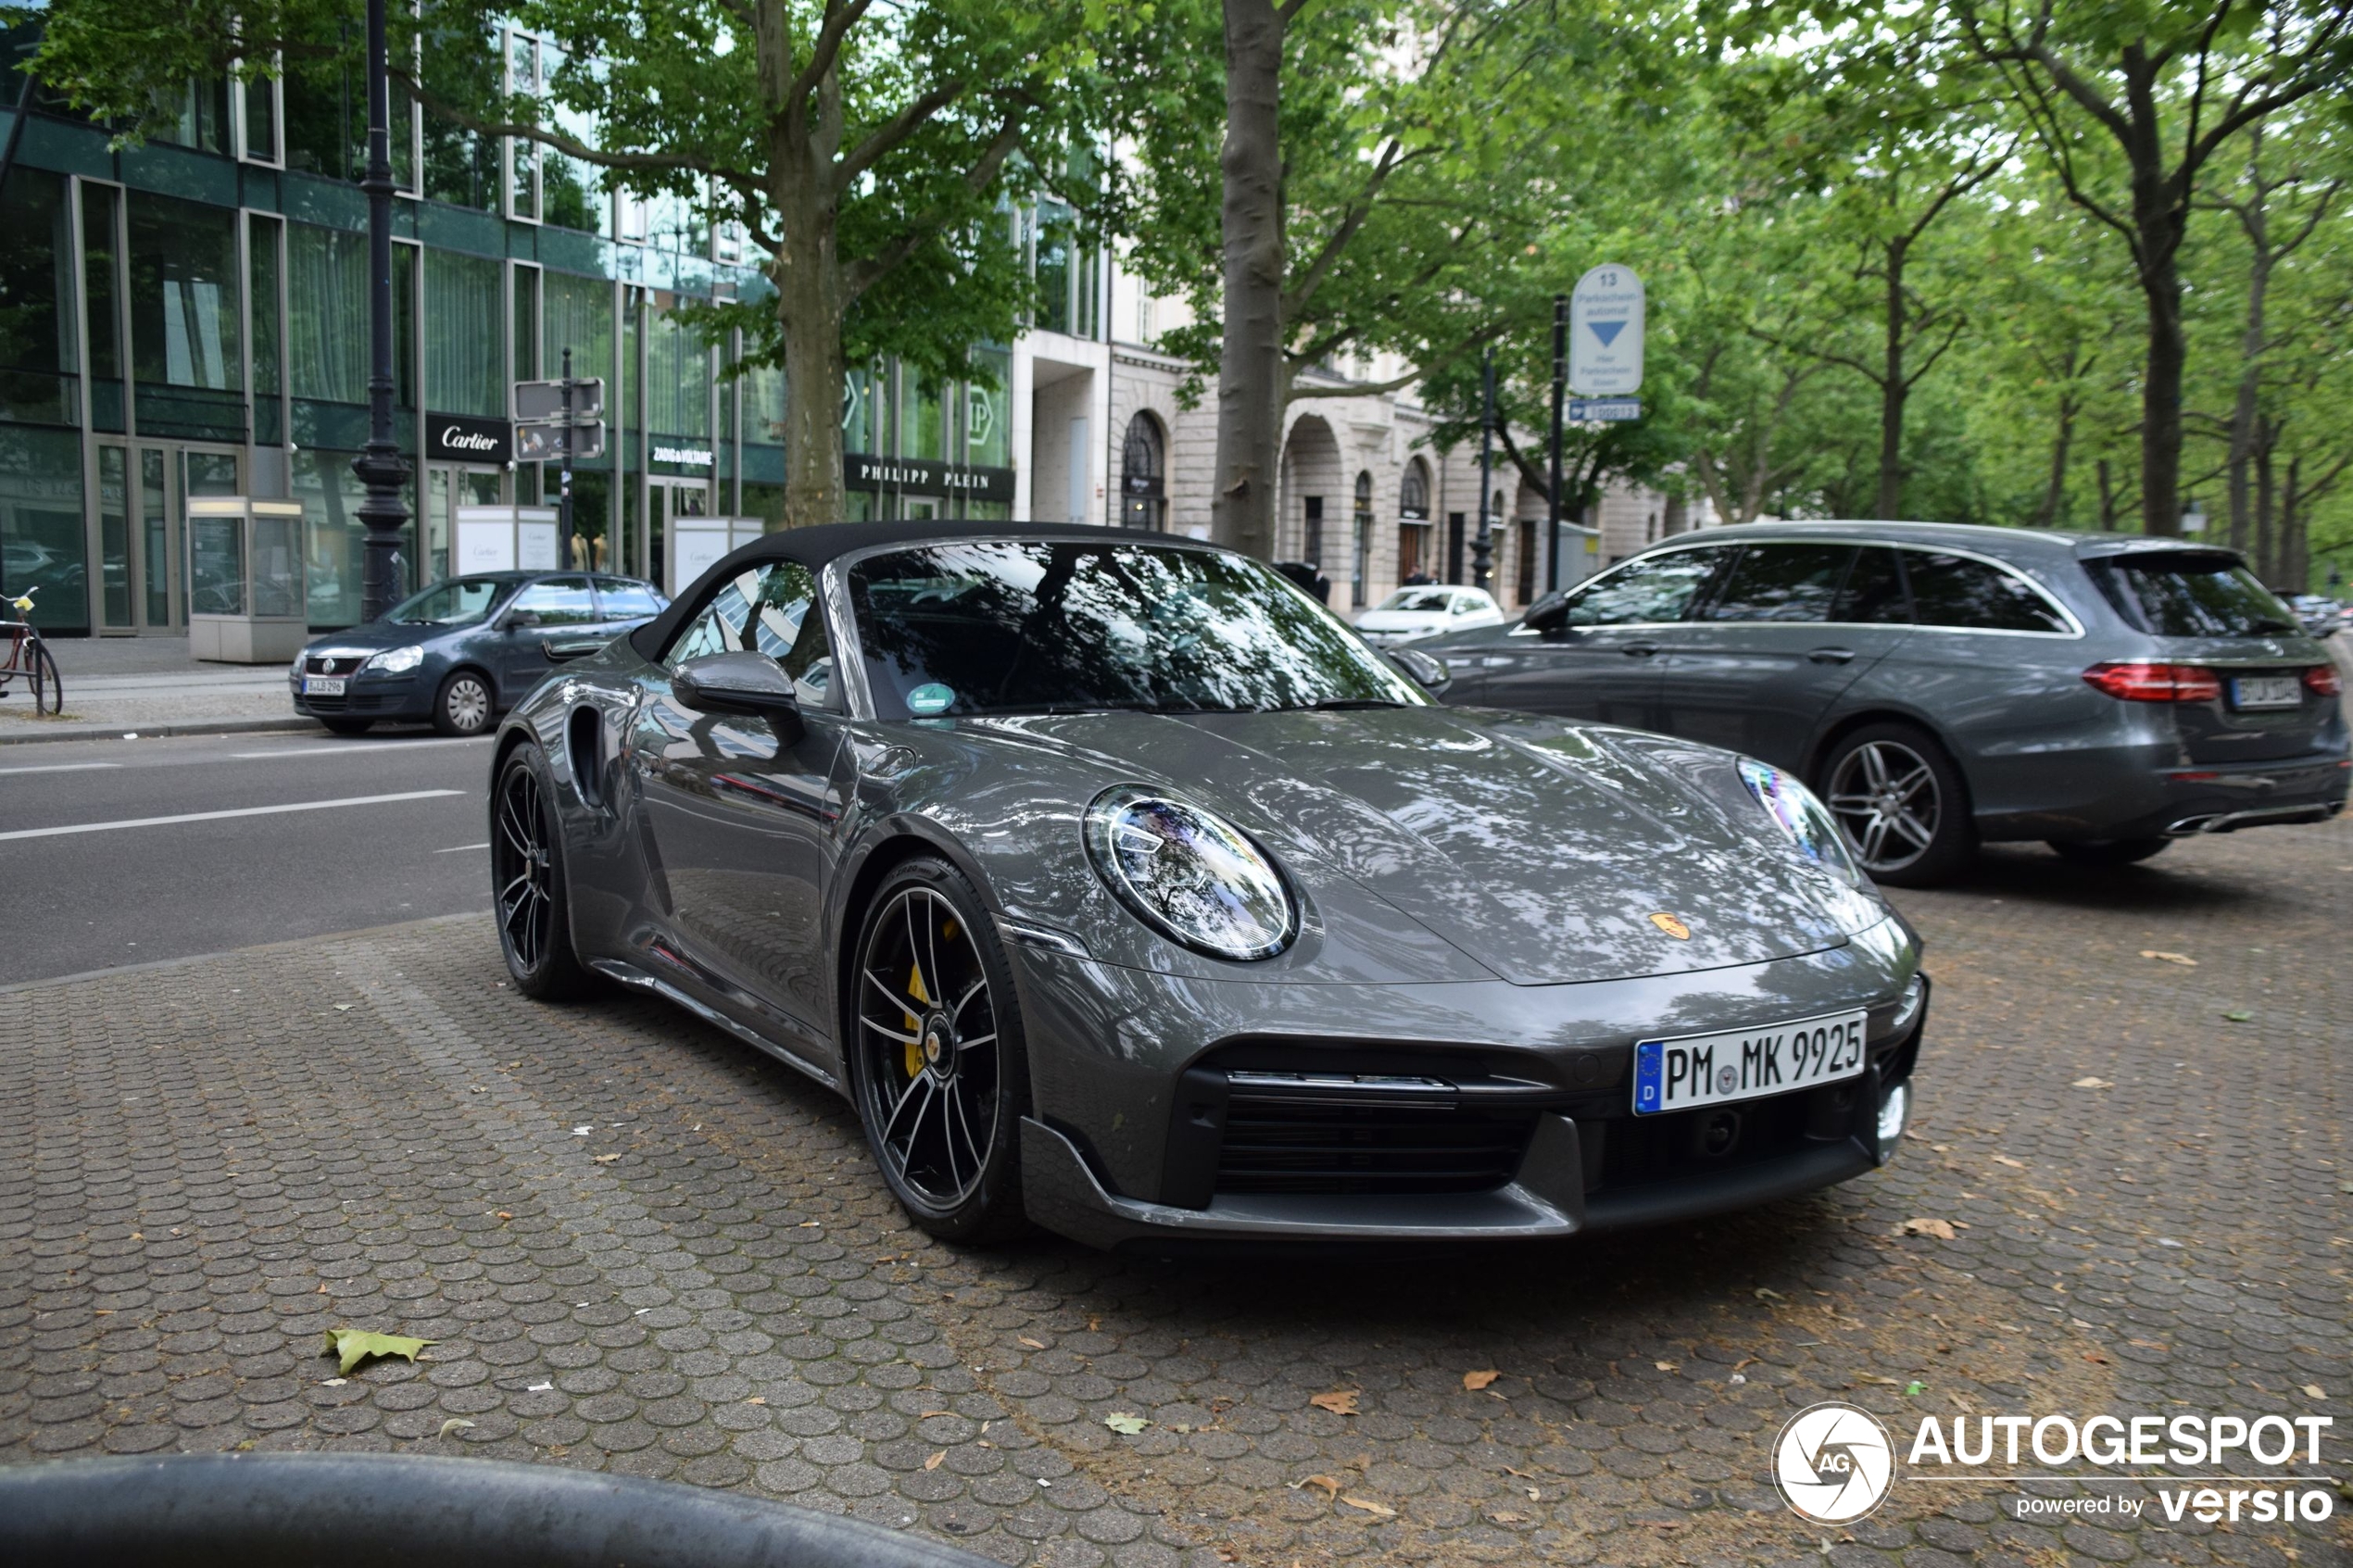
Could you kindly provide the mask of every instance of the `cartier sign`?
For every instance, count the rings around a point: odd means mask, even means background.
[[[427,458],[502,465],[513,458],[511,428],[506,420],[442,414],[428,414],[426,427],[426,453]]]
[[[1007,468],[964,466],[927,459],[885,458],[851,453],[845,458],[845,484],[849,489],[885,490],[955,497],[969,501],[1008,503],[1013,498],[1013,470]]]

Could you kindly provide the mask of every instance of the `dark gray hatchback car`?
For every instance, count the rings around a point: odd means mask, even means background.
[[[1448,701],[1603,720],[1732,747],[1801,774],[1824,797],[1871,875],[1897,884],[1928,884],[1953,875],[1982,840],[2044,840],[2070,859],[2110,865],[2145,859],[2182,835],[2330,818],[2344,808],[2350,763],[2336,666],[2232,551],[2178,540],[1921,523],[1809,522],[1720,528],[1667,542],[1535,605],[1515,624],[1415,643],[1449,666]]]
[[[666,608],[667,599],[644,581],[581,571],[516,572],[470,574],[432,584],[395,608],[383,620],[317,637],[298,655],[288,673],[294,707],[339,734],[359,734],[377,721],[429,721],[445,735],[481,734],[555,667],[546,644],[599,642],[631,630]]]

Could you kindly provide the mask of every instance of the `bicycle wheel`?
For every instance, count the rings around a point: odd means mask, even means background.
[[[55,661],[43,640],[33,639],[28,641],[23,657],[28,667],[29,682],[36,714],[57,715],[62,711],[62,681]]]

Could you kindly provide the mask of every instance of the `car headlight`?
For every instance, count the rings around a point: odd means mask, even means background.
[[[1794,777],[1760,761],[1743,758],[1738,762],[1741,779],[1764,810],[1804,856],[1852,884],[1861,881],[1838,823],[1819,799]]]
[[[361,667],[362,672],[371,671],[392,674],[407,672],[420,667],[424,658],[422,646],[412,645],[380,652],[369,658]]]
[[[1241,831],[1214,814],[1184,800],[1136,787],[1122,785],[1099,796],[1085,813],[1086,847],[1098,872],[1116,897],[1146,924],[1175,942],[1208,956],[1235,960],[1261,960],[1280,953],[1296,935],[1299,922],[1296,903],[1274,862]]]

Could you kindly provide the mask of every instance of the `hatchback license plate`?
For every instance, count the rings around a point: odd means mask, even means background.
[[[338,696],[346,695],[346,677],[328,677],[308,676],[304,682],[304,695]]]
[[[2302,705],[2302,683],[2294,676],[2235,677],[2231,683],[2233,708],[2239,709],[2267,709],[2295,708]]]
[[[1747,1030],[1640,1042],[1636,1046],[1633,1112],[1637,1115],[1661,1114],[1706,1105],[1749,1099],[1861,1075],[1866,1060],[1866,1013],[1858,1010]]]

